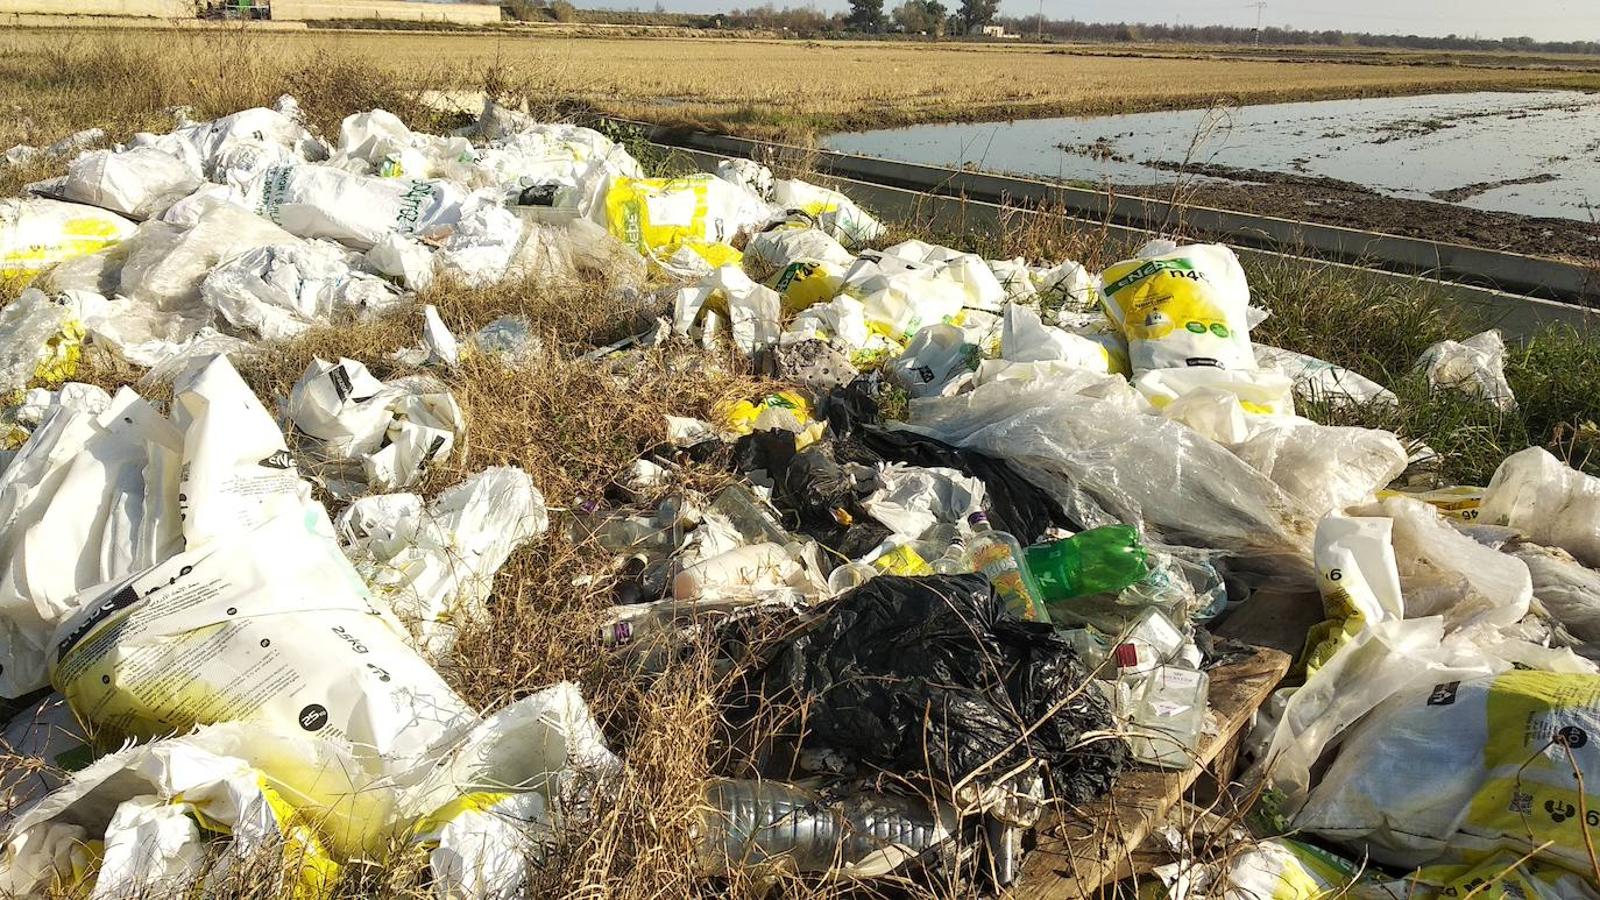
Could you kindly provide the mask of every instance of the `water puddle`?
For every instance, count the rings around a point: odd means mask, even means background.
[[[1600,94],[1572,91],[1490,92],[1259,105],[1221,110],[1192,110],[1091,117],[920,126],[827,136],[822,145],[828,149],[946,167],[970,166],[983,170],[1098,184],[1143,185],[1211,178],[1250,182],[1337,183],[1390,196],[1455,203],[1468,208],[1592,221],[1600,220]]]

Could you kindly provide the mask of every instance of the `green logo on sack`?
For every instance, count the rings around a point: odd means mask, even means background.
[[[1194,272],[1191,261],[1184,259],[1174,259],[1172,260],[1152,260],[1146,262],[1105,288],[1105,295],[1114,295],[1131,286],[1163,271],[1174,272]]]

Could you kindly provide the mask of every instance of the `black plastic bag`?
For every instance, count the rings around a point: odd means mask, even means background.
[[[1011,620],[982,575],[919,577],[880,576],[834,601],[818,622],[790,640],[750,679],[734,718],[753,717],[773,708],[803,710],[798,750],[828,750],[865,766],[908,775],[919,773],[951,786],[978,772],[974,783],[986,787],[1031,758],[1042,762],[1056,796],[1078,804],[1105,795],[1126,758],[1126,746],[1114,738],[1082,742],[1085,732],[1112,730],[1111,707],[1075,654],[1048,626]]]
[[[870,517],[861,505],[879,486],[876,470],[869,465],[839,463],[834,457],[831,441],[820,441],[796,452],[793,432],[773,430],[742,436],[734,446],[734,466],[741,474],[763,469],[774,483],[773,505],[793,519],[783,524],[810,537],[845,557],[855,559],[876,548],[891,531]]]

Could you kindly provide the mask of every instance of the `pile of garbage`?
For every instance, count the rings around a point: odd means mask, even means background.
[[[1242,649],[1209,631],[1251,604],[1282,620],[1317,607],[1295,675],[1256,715],[1240,797],[1261,798],[1222,856],[1185,849],[1155,874],[1169,897],[1441,896],[1598,897],[1590,827],[1599,827],[1600,483],[1534,447],[1511,456],[1485,487],[1435,484],[1431,451],[1379,430],[1323,425],[1296,414],[1297,403],[1398,404],[1394,394],[1358,373],[1249,337],[1270,311],[1253,306],[1244,269],[1226,246],[1157,241],[1098,275],[1071,261],[996,260],[915,240],[885,246],[883,224],[840,192],[733,159],[712,172],[652,178],[622,146],[586,127],[538,123],[494,104],[456,135],[423,135],[381,109],[349,116],[334,141],[312,133],[289,99],[80,155],[26,197],[0,201],[0,278],[28,286],[0,312],[0,393],[9,397],[0,498],[0,695],[28,706],[4,730],[7,752],[45,764],[10,769],[0,888],[17,894],[84,889],[97,898],[207,889],[268,854],[287,893],[324,895],[352,860],[377,858],[397,841],[426,850],[437,896],[511,896],[565,831],[585,828],[626,783],[626,747],[614,753],[574,684],[551,684],[484,716],[445,680],[461,631],[488,619],[498,570],[556,527],[613,558],[591,583],[608,612],[595,640],[646,682],[685,653],[712,651],[726,675],[719,716],[749,763],[703,785],[695,867],[708,880],[751,869],[855,880],[922,870],[975,873],[974,891],[1012,882],[1029,830],[1114,793],[1129,769],[1190,770],[1218,738],[1210,678]],[[471,354],[528,367],[542,351],[525,318],[501,317],[459,340],[427,306],[415,346],[385,361],[413,373],[382,382],[362,359],[315,360],[287,396],[257,397],[234,366],[322,326],[418,315],[416,294],[437,283],[489,286],[514,277],[552,288],[594,282],[666,314],[650,331],[590,354],[601,365],[643,352],[719,351],[782,384],[698,418],[673,414],[614,490],[560,500],[554,514],[528,472],[491,466],[430,497],[408,491],[462,448],[472,427],[446,378]],[[1433,385],[1512,410],[1498,334],[1435,345],[1417,363]],[[108,361],[143,374],[114,393],[74,379]],[[724,469],[715,492],[689,473]]]

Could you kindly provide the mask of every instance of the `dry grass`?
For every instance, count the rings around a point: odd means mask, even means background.
[[[260,85],[282,83],[283,74],[345,65],[354,83],[382,91],[476,83],[489,68],[515,73],[516,88],[536,100],[557,100],[605,114],[799,140],[831,130],[942,121],[1114,112],[1207,105],[1220,100],[1239,103],[1495,88],[1600,87],[1600,73],[1404,63],[1251,60],[1222,55],[1114,56],[1022,46],[691,39],[550,38],[518,34],[422,34],[403,32],[268,33],[227,30],[122,33],[107,52],[104,34],[18,30],[0,36],[0,109],[17,108],[16,122],[0,128],[0,143],[39,131],[67,131],[90,124],[144,125],[166,105],[258,97]],[[157,59],[154,73],[125,64]]]

